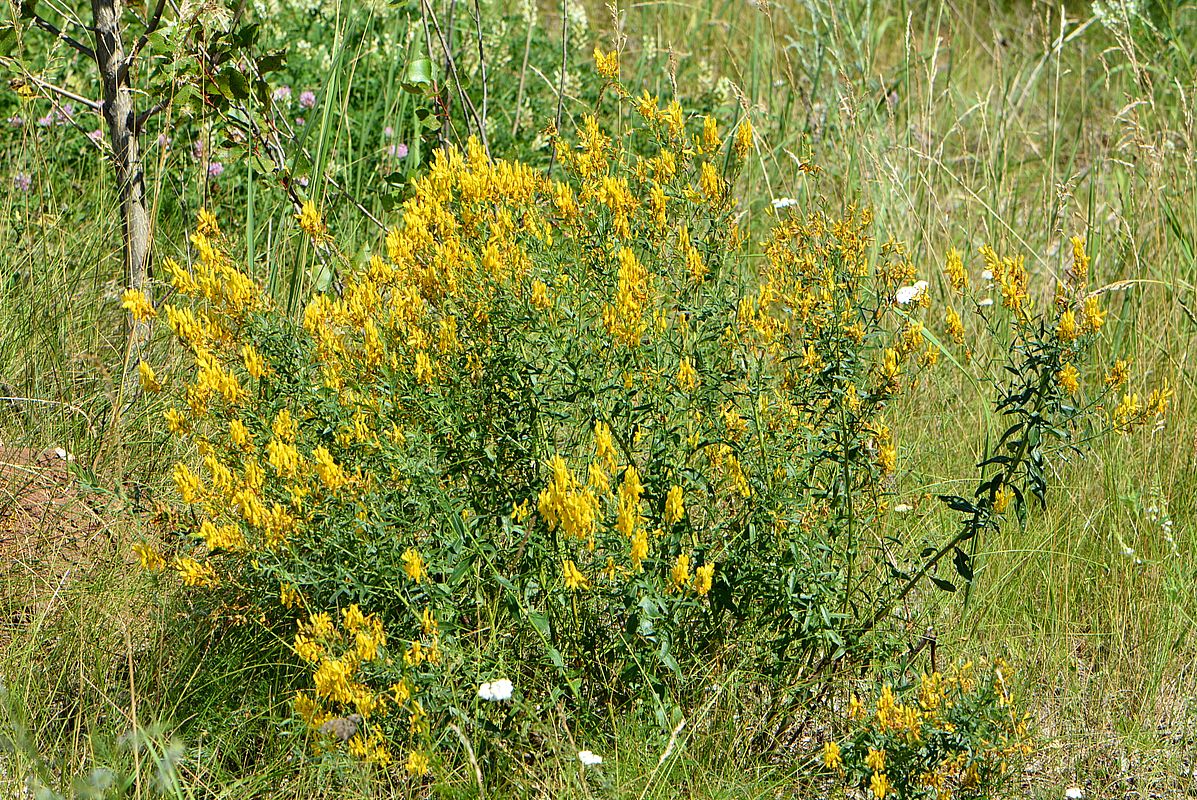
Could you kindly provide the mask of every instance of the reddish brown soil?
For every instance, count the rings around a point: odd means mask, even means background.
[[[69,455],[60,448],[35,449],[0,445],[0,584],[15,586],[49,582],[65,576],[72,567],[93,560],[99,550],[107,550],[110,546],[107,528],[94,503],[94,496],[89,498],[79,489],[68,468]]]

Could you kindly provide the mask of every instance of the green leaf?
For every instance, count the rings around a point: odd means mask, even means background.
[[[402,83],[402,88],[406,91],[418,94],[423,93],[425,88],[433,83],[434,65],[430,58],[420,58],[409,61]]]
[[[286,63],[287,55],[285,50],[276,50],[265,55],[257,59],[257,66],[260,73],[264,75],[282,69]]]
[[[250,98],[250,85],[248,79],[236,68],[230,65],[218,73],[215,79],[216,86],[222,95],[231,100],[244,100]]]
[[[953,562],[957,573],[965,580],[972,582],[974,575],[970,556],[957,546],[954,550]]]
[[[18,41],[16,34],[15,26],[7,24],[5,25],[0,25],[0,57],[9,57],[15,49]]]
[[[933,576],[929,576],[931,581],[940,589],[946,592],[953,593],[957,591],[957,587],[949,581]]]
[[[547,640],[551,637],[550,624],[547,615],[542,612],[530,610],[527,613],[528,618],[537,632]]]

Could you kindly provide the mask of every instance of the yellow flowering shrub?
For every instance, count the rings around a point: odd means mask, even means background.
[[[827,738],[816,755],[824,769],[845,789],[858,789],[865,797],[940,800],[992,797],[994,791],[1024,758],[1033,752],[1028,716],[1021,712],[1011,693],[1011,665],[998,658],[994,663],[964,663],[942,673],[923,674],[897,691],[889,684],[882,685],[876,699],[868,703],[852,696],[845,715],[849,727],[841,738]]]
[[[947,351],[930,331],[928,287],[899,243],[878,241],[869,210],[785,212],[758,241],[739,227],[734,187],[740,167],[757,145],[748,117],[726,132],[646,93],[634,101],[618,81],[618,62],[599,52],[600,68],[634,116],[613,130],[587,115],[572,139],[552,133],[561,170],[556,176],[488,157],[476,142],[438,152],[372,258],[356,267],[342,254],[314,203],[305,204],[296,220],[322,256],[342,261],[344,288],[312,297],[298,320],[290,319],[237,267],[212,215],[203,214],[193,238],[194,265],[166,264],[177,295],[160,313],[192,359],[188,375],[171,380],[146,365],[142,382],[177,398],[165,415],[170,432],[192,443],[195,457],[174,466],[179,532],[188,539],[173,565],[186,586],[236,591],[291,631],[293,651],[311,675],[294,706],[316,736],[340,738],[349,753],[418,778],[436,767],[434,748],[450,708],[461,708],[495,665],[517,664],[524,677],[550,675],[579,713],[642,697],[684,699],[714,653],[756,659],[775,671],[846,654],[921,580],[949,553],[961,574],[972,570],[960,545],[1040,486],[1040,444],[994,458],[975,499],[946,498],[971,530],[928,559],[914,548],[905,573],[867,532],[886,507],[900,464],[900,442],[886,409]],[[983,251],[1025,361],[1014,372],[1037,388],[1005,406],[1027,410],[1028,430],[1061,408],[1078,378],[1067,370],[1102,325],[1103,311],[1081,296],[1049,326],[1035,313],[1023,264]],[[999,324],[970,287],[962,257],[948,255],[949,281],[988,323]],[[1114,415],[1128,427],[1161,409],[1165,400],[1132,401]],[[947,336],[965,343],[963,317],[952,307]],[[126,306],[145,317],[157,312],[139,297],[126,297]],[[143,546],[141,564],[161,569],[165,560]],[[1002,441],[1031,441],[1016,430]]]

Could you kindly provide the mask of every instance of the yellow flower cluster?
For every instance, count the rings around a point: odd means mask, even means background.
[[[987,667],[980,680],[973,662],[958,665],[945,674],[937,672],[921,675],[913,703],[902,703],[889,685],[883,685],[872,714],[858,697],[851,697],[847,717],[859,726],[859,731],[850,742],[825,741],[820,752],[823,765],[843,779],[850,780],[853,774],[862,776],[869,792],[877,799],[891,795],[916,796],[925,788],[934,789],[938,798],[951,798],[959,788],[975,792],[989,776],[1004,772],[1008,761],[1031,754],[1026,715],[1019,717],[1014,711],[1008,684],[1012,673],[1009,664],[999,658]]]
[[[415,695],[412,682],[406,677],[384,689],[370,687],[367,666],[386,662],[387,635],[380,620],[375,614],[366,614],[355,603],[341,611],[339,625],[327,612],[313,614],[298,627],[293,646],[299,658],[313,666],[311,691],[298,691],[293,701],[296,712],[315,733],[332,734],[345,741],[349,753],[367,762],[385,767],[393,763],[391,731],[401,722],[413,738],[427,735],[427,712]],[[407,668],[440,663],[438,624],[430,609],[425,609],[421,618],[424,640],[415,639],[402,657]],[[408,773],[416,776],[426,774],[431,764],[420,749],[412,749],[407,756]]]
[[[554,456],[548,464],[552,477],[547,488],[539,494],[538,511],[552,530],[561,527],[568,536],[577,539],[587,539],[594,534],[598,509],[598,502],[590,488],[581,486],[561,456]]]

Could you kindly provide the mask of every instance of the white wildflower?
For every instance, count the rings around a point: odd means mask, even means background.
[[[578,758],[581,763],[586,766],[590,766],[602,764],[604,759],[600,756],[588,750],[583,750],[578,753]]]
[[[1082,800],[1084,793],[1079,787],[1070,787],[1066,790],[1064,795],[1067,800]]]
[[[910,286],[905,286],[898,289],[896,293],[896,302],[901,305],[906,305],[912,302],[923,294],[927,290],[929,283],[923,279]]]
[[[513,685],[511,681],[505,678],[491,682],[483,683],[478,690],[478,697],[489,702],[499,702],[508,700],[512,697]]]
[[[798,202],[795,198],[787,197],[783,197],[772,200],[772,205],[775,210],[780,210],[797,206]]]

